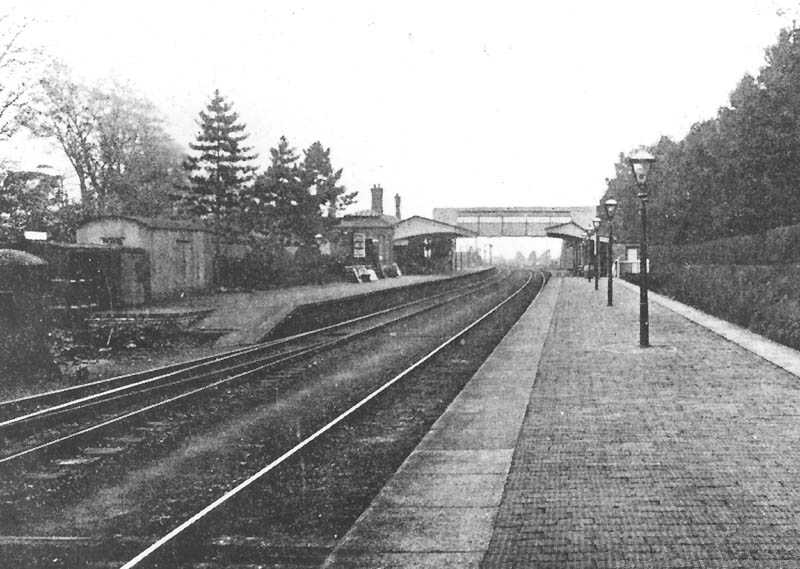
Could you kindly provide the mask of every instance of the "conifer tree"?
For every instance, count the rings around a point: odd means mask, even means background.
[[[239,122],[239,116],[217,89],[205,110],[200,112],[199,129],[195,143],[188,144],[195,154],[187,156],[184,167],[189,177],[190,185],[183,198],[192,213],[202,218],[212,218],[215,230],[214,281],[220,283],[220,240],[224,230],[223,221],[232,214],[243,211],[247,196],[247,186],[253,178],[256,167],[250,163],[258,156],[250,153],[252,148],[241,144],[249,137],[244,132],[246,125]]]
[[[318,218],[316,198],[310,193],[297,162],[299,158],[295,148],[291,146],[286,138],[282,136],[277,147],[271,149],[271,164],[265,174],[258,176],[253,188],[254,202],[258,204],[258,219],[256,226],[287,244],[295,245],[309,241],[309,234],[313,240],[314,231],[316,227],[313,222],[314,217]]]
[[[339,184],[343,169],[333,170],[330,158],[330,148],[325,149],[321,142],[316,141],[304,153],[304,159],[301,166],[305,182],[312,189],[320,206],[329,219],[335,218],[335,213],[354,203],[357,192],[346,193],[346,187]]]
[[[250,163],[258,156],[250,153],[253,148],[242,145],[249,135],[244,133],[246,125],[239,122],[239,114],[233,111],[233,105],[224,98],[217,89],[205,110],[200,112],[198,124],[200,131],[197,135],[196,142],[189,145],[194,154],[188,156],[183,165],[190,179],[189,191],[185,194],[184,199],[191,212],[201,217],[212,217],[217,230],[220,232],[223,219],[227,214],[240,210],[244,197],[243,192],[253,177],[256,167]]]

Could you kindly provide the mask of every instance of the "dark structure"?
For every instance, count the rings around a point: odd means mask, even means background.
[[[44,298],[48,291],[49,286],[48,265],[44,260],[23,251],[8,249],[0,249],[0,371],[11,374],[17,371],[27,372],[54,368],[46,343],[48,328],[46,318]]]

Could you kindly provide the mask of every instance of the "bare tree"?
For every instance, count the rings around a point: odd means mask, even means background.
[[[39,51],[28,47],[22,44],[22,37],[28,26],[26,22],[21,23],[17,22],[9,15],[0,15],[0,139],[6,139],[15,133],[20,126],[21,116],[25,110],[24,98],[36,76],[32,69],[39,59]]]

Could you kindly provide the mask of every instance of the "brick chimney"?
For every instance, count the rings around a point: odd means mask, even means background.
[[[402,219],[401,214],[401,198],[399,194],[396,194],[394,198],[395,200],[395,216],[398,220]]]
[[[383,214],[383,189],[378,185],[374,185],[371,189],[372,197],[372,201],[371,210],[379,214]]]

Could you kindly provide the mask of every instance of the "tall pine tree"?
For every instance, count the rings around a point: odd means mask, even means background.
[[[246,125],[239,122],[239,116],[217,89],[205,110],[200,112],[199,129],[195,142],[189,145],[194,154],[190,154],[184,162],[184,167],[189,177],[190,185],[184,196],[184,201],[194,215],[213,220],[215,232],[214,275],[215,282],[220,282],[220,241],[226,228],[225,219],[243,210],[247,195],[246,188],[253,178],[256,167],[250,163],[258,156],[250,153],[252,148],[241,144],[249,137],[244,132]]]
[[[189,176],[190,186],[183,199],[193,214],[205,218],[212,217],[217,230],[222,231],[222,223],[226,215],[241,210],[244,191],[253,178],[256,167],[250,163],[258,156],[250,153],[252,148],[241,144],[249,137],[244,132],[246,125],[239,122],[239,114],[233,111],[233,106],[220,94],[219,90],[215,90],[212,99],[204,111],[199,112],[200,119],[198,123],[200,130],[196,137],[196,142],[188,144],[194,153],[188,156],[183,165]]]

